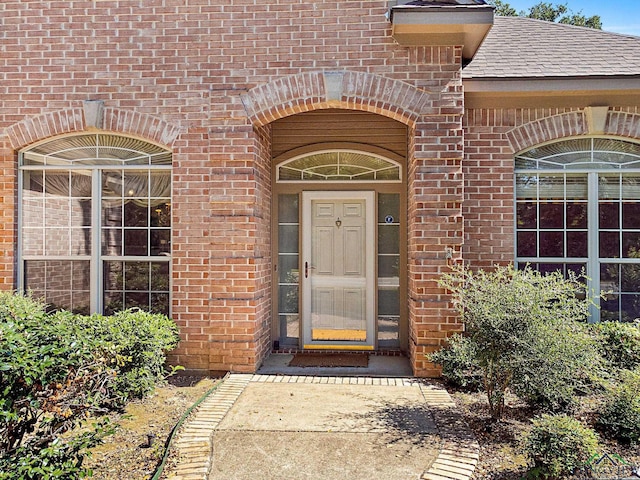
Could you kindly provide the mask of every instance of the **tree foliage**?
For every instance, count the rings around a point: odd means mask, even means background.
[[[556,4],[542,1],[532,6],[527,10],[522,10],[519,12],[508,3],[501,0],[488,0],[496,7],[495,14],[501,16],[518,16],[559,23],[592,28],[602,30],[601,16],[597,15],[587,17],[581,11],[575,12],[570,9],[566,3],[562,4]]]

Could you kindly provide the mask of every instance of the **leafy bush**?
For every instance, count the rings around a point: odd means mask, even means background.
[[[598,425],[606,435],[621,441],[635,444],[640,442],[640,369],[634,371],[622,370],[619,380],[615,387],[608,394],[606,400],[599,412]]]
[[[456,334],[449,338],[448,346],[427,356],[432,363],[442,365],[442,376],[450,385],[467,390],[477,390],[482,387],[482,373],[476,359],[475,344],[468,338],[460,334]]]
[[[570,320],[565,323],[551,322],[538,324],[536,337],[524,354],[526,361],[515,370],[511,386],[515,394],[533,407],[550,412],[566,412],[575,407],[579,396],[587,394],[601,387],[604,362],[598,350],[597,344],[584,325]]]
[[[46,313],[44,305],[30,298],[0,292],[0,454],[4,467],[0,471],[13,471],[15,476],[6,478],[77,478],[88,473],[80,468],[85,448],[98,441],[108,429],[97,426],[92,435],[84,434],[78,438],[65,436],[62,442],[61,435],[78,426],[90,415],[99,415],[111,408],[121,407],[129,398],[146,394],[162,376],[166,352],[177,344],[177,327],[167,317],[136,311],[123,312],[111,317],[74,315],[68,312]]]
[[[500,418],[504,408],[504,399],[507,388],[512,387],[532,403],[542,402],[543,407],[560,408],[575,394],[588,386],[591,373],[598,369],[599,358],[593,341],[585,335],[579,322],[587,318],[590,300],[580,297],[579,292],[584,292],[584,286],[573,274],[566,280],[560,272],[544,275],[531,269],[517,270],[510,266],[497,266],[491,273],[480,270],[474,272],[461,266],[454,267],[453,272],[443,276],[440,284],[452,293],[455,305],[461,315],[478,364],[482,371],[484,388],[487,394],[490,412],[493,418]]]
[[[598,447],[597,434],[591,429],[584,427],[578,420],[566,415],[545,415],[533,421],[533,427],[525,442],[525,452],[534,465],[532,476],[546,478],[560,478],[560,476],[573,473],[577,469],[585,465],[592,455],[596,454]]]
[[[610,322],[602,322],[593,325],[597,340],[601,343],[601,354],[616,368],[632,370],[640,365],[640,324],[634,323]]]

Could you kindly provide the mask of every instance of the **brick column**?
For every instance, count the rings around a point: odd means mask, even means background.
[[[270,214],[271,194],[270,171],[270,134],[268,128],[254,130],[250,125],[212,127],[210,131],[210,156],[212,164],[210,183],[210,241],[209,264],[210,279],[209,320],[206,330],[209,342],[208,369],[247,372],[255,371],[269,351],[271,303]]]
[[[462,326],[456,312],[451,308],[450,297],[437,285],[441,274],[449,270],[449,263],[461,260],[464,231],[462,209],[464,190],[462,170],[463,144],[462,114],[463,96],[459,74],[460,62],[459,49],[457,55],[448,55],[451,64],[438,66],[441,71],[434,71],[426,86],[433,92],[431,113],[423,115],[414,127],[409,150],[408,175],[408,262],[409,344],[410,356],[415,376],[439,376],[439,370],[426,359],[425,355],[440,348],[452,332],[461,330]],[[452,47],[442,47],[447,53]]]

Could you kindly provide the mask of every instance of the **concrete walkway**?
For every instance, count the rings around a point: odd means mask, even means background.
[[[478,457],[478,444],[457,417],[454,405],[446,391],[420,379],[395,377],[357,377],[297,375],[232,374],[226,378],[221,386],[205,400],[190,418],[173,444],[178,462],[162,478],[197,480],[289,479],[362,480],[380,479],[467,480],[473,473]]]

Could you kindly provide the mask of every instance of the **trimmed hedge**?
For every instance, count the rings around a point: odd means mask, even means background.
[[[598,439],[596,433],[591,429],[583,426],[578,420],[563,414],[557,415],[544,415],[534,420],[532,430],[526,439],[525,451],[534,466],[529,477],[540,478],[562,478],[561,476],[570,474],[584,466],[597,451],[598,447]]]
[[[174,322],[165,316],[130,309],[110,317],[98,315],[84,316],[64,312],[46,313],[44,304],[25,296],[0,293],[0,480],[15,479],[81,478],[89,473],[82,466],[85,450],[98,443],[110,430],[108,425],[100,422],[77,436],[61,435],[80,425],[90,416],[98,416],[112,409],[121,407],[131,398],[144,396],[152,390],[156,382],[164,377],[165,353],[178,345],[178,329]]]

